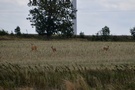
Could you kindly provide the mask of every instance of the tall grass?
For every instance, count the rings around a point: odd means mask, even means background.
[[[83,67],[79,65],[74,65],[71,67],[66,66],[58,67],[54,67],[50,65],[42,66],[38,65],[34,66],[20,66],[16,64],[7,63],[5,64],[0,64],[0,87],[1,87],[6,90],[11,89],[15,90],[15,89],[19,88],[23,88],[27,87],[39,90],[41,89],[46,90],[96,90],[133,90],[135,87],[135,66],[127,65],[114,66],[114,68],[112,69],[102,68],[104,69],[92,69]]]

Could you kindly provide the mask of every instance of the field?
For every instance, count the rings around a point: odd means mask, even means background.
[[[1,63],[5,62],[16,63],[21,65],[25,65],[30,64],[28,65],[43,64],[50,64],[54,66],[64,65],[79,64],[84,66],[87,67],[95,68],[95,66],[98,67],[101,65],[109,66],[115,64],[115,65],[120,64],[134,64],[135,62],[135,43],[133,42],[96,42],[78,41],[54,41],[36,41],[38,40],[29,41],[23,40],[25,41],[0,41],[0,61]],[[31,44],[33,44],[37,46],[37,51],[31,51]],[[104,52],[103,47],[109,45],[109,50]],[[51,46],[55,47],[57,50],[57,51],[53,53],[51,49]]]
[[[37,80],[36,77],[41,75],[39,73],[44,73],[46,72],[48,74],[43,74],[42,78],[44,81],[40,81],[38,82],[42,82],[40,86],[40,87],[45,85],[42,84],[46,84],[45,88],[52,87],[53,87],[53,89],[50,88],[46,90],[56,90],[55,87],[58,90],[63,90],[64,86],[55,85],[56,81],[60,79],[60,75],[63,77],[66,89],[64,90],[119,90],[123,90],[128,88],[129,84],[130,83],[134,84],[135,86],[135,82],[130,82],[126,82],[122,85],[128,85],[127,87],[123,87],[120,83],[127,80],[127,81],[133,79],[135,79],[134,75],[135,75],[134,69],[135,63],[135,43],[133,42],[91,42],[83,40],[53,40],[49,41],[35,40],[13,40],[5,41],[7,40],[4,41],[0,41],[0,68],[1,66],[0,72],[2,72],[0,75],[0,86],[6,88],[13,87],[22,87],[24,86],[29,88],[28,90],[29,90],[31,86],[32,88],[31,90],[36,90],[34,89],[33,89],[36,84],[34,80]],[[12,78],[19,77],[13,74],[18,73],[18,68],[25,69],[19,71],[21,74],[19,80],[20,84],[12,85],[12,84],[17,82],[15,81],[7,84],[8,78],[5,82],[6,82],[6,84],[1,80],[5,80],[6,74],[11,72],[15,72],[6,76]],[[32,81],[30,80],[31,83],[23,83],[23,84],[20,82],[22,78],[21,79],[21,75],[23,76],[22,72],[25,72],[25,78],[27,80],[26,73],[28,71],[30,71],[36,75]],[[51,75],[47,72],[50,70],[52,70],[51,74],[54,74],[56,76],[50,76],[50,78],[54,78],[54,82],[53,80],[49,83],[53,84],[49,86],[45,80],[43,78],[44,75],[46,75],[44,76]],[[77,80],[82,80],[79,82],[83,82],[85,88],[81,89],[79,88],[78,83],[76,86],[75,81],[77,84]],[[118,77],[120,77],[122,77],[121,74],[124,74],[126,75],[119,81],[119,78],[116,77],[117,79],[115,82],[114,76],[116,75],[114,74],[118,74]],[[31,48],[31,44],[33,44],[37,46],[37,51],[32,51]],[[93,73],[94,77],[93,75],[90,80],[95,80],[90,83],[88,77],[87,77],[89,73]],[[108,82],[102,82],[101,78],[102,79],[105,79],[104,74],[107,78],[110,77]],[[104,46],[109,46],[109,49],[107,51],[103,50]],[[52,52],[51,46],[55,47],[56,48],[56,52]],[[110,89],[109,89],[103,85],[110,82],[109,87]],[[125,73],[122,71],[124,70],[128,71],[129,76],[127,76],[127,72]],[[133,90],[132,84],[131,87],[129,87],[129,90]],[[121,71],[120,76],[119,76],[118,72],[119,69]],[[68,75],[69,71],[71,71],[72,75]],[[48,70],[49,69],[42,69],[45,67],[51,68]],[[63,76],[59,73],[65,73],[64,76]],[[117,86],[113,84],[113,83],[120,85],[121,86]],[[9,72],[5,72],[5,68]],[[38,74],[35,74],[37,70],[38,70]],[[80,89],[72,89],[76,87]],[[80,71],[78,73],[78,70],[82,70]],[[31,75],[30,73],[29,77],[29,79]],[[72,76],[76,77],[74,78],[70,76]],[[91,87],[88,85],[91,84]],[[128,79],[124,80],[128,77]],[[117,84],[116,82],[117,80],[118,80]],[[11,76],[16,76],[14,77]],[[109,80],[111,79],[112,81]]]

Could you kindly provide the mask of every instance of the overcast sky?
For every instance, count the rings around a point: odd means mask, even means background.
[[[78,9],[77,16],[77,33],[84,32],[85,35],[94,35],[99,31],[105,26],[108,26],[110,29],[112,35],[130,35],[130,28],[133,28],[135,25],[135,0],[77,0],[77,11]],[[0,0],[0,29],[3,29],[9,32],[10,33],[18,26],[20,26],[22,34],[23,33],[27,33],[28,30],[28,33],[36,33],[34,29],[30,25],[31,23],[27,20],[25,19],[28,17],[29,9],[30,9],[27,5],[27,4],[29,0]]]

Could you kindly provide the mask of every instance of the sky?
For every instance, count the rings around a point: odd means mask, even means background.
[[[84,32],[85,35],[94,35],[102,29],[103,27],[108,26],[110,30],[110,34],[113,35],[130,35],[130,29],[134,27],[135,27],[135,0],[77,0],[77,34],[79,35],[80,32]],[[27,3],[30,1],[28,0],[0,0],[0,30],[3,29],[11,33],[12,30],[14,33],[14,29],[18,26],[21,28],[21,32],[24,33],[36,33],[34,28],[31,27],[29,20],[26,20],[26,17],[27,19],[29,13],[30,7],[27,6]]]

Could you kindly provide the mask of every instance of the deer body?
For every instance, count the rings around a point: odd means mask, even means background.
[[[56,53],[56,47],[55,49],[52,45],[51,48],[54,53],[55,51]]]
[[[36,46],[32,44],[30,45],[32,45],[31,48],[32,51],[37,51],[37,46]]]
[[[103,50],[108,51],[109,47],[110,46],[107,46],[103,47]]]

